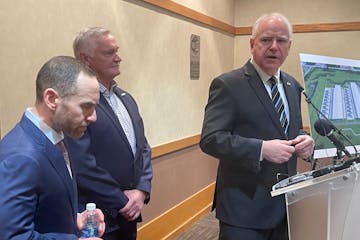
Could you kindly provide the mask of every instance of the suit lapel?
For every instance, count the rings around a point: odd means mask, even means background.
[[[105,98],[101,93],[100,95],[100,104],[98,105],[109,118],[115,126],[115,127],[119,133],[125,143],[127,143],[127,145],[130,151],[132,151],[131,148],[130,143],[129,143],[126,135],[120,123],[118,118]],[[120,99],[123,103],[128,111],[129,111],[130,117],[132,120],[132,115],[127,105],[120,94],[119,93],[118,88],[115,88],[115,92]],[[136,130],[135,132],[135,138],[136,136]],[[135,129],[134,122],[133,124],[133,125]]]
[[[76,188],[73,183],[73,179],[71,178],[67,168],[66,165],[65,161],[61,152],[58,148],[49,141],[47,141],[45,146],[46,156],[48,156],[48,159],[64,183],[69,194],[69,199],[73,208],[75,207],[75,194]],[[74,212],[77,209],[73,209]]]
[[[291,136],[292,136],[292,127],[291,129],[292,124],[290,123],[295,122],[296,122],[294,111],[297,107],[295,104],[298,102],[296,98],[298,97],[298,93],[294,91],[297,88],[294,88],[294,84],[285,76],[281,73],[280,78],[283,84],[284,91],[287,99],[289,111],[289,117],[290,115],[289,124],[288,135]]]
[[[115,113],[112,109],[111,107],[105,98],[101,93],[100,96],[100,104],[98,104],[98,107],[106,114],[116,127],[117,129],[121,129],[121,126],[119,121]]]
[[[128,112],[131,119],[134,130],[135,137],[137,140],[139,136],[139,132],[138,123],[137,125],[134,121],[134,115],[135,117],[137,113],[135,108],[134,108],[129,100],[130,96],[125,92],[118,88],[117,87],[115,91],[117,95],[120,98]]]
[[[55,171],[60,177],[68,193],[69,200],[73,209],[74,214],[78,213],[77,212],[77,196],[75,196],[76,190],[76,183],[74,187],[73,178],[71,178],[61,151],[51,142],[46,137],[27,117],[23,117],[21,121],[24,131],[28,133],[29,135],[38,146],[53,167]]]
[[[249,85],[252,87],[254,93],[262,104],[263,105],[265,110],[268,114],[273,124],[277,129],[284,139],[285,137],[286,139],[286,135],[280,123],[278,115],[274,107],[274,105],[261,79],[255,69],[249,61],[245,66],[245,74],[248,78]]]
[[[137,115],[136,110],[132,105],[132,101],[129,100],[130,96],[125,92],[120,89],[121,88],[116,87],[115,90],[115,92],[122,102],[127,110],[129,114],[133,127],[135,136],[136,144],[137,146],[139,139],[139,129],[138,125],[134,120],[134,116],[136,116]],[[137,155],[137,150],[138,148],[136,146],[136,151],[135,155]],[[131,147],[129,143],[129,147],[131,150]]]

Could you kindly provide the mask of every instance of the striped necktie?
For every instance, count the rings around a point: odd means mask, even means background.
[[[288,120],[286,116],[284,105],[282,98],[281,98],[279,90],[277,84],[276,78],[273,75],[269,80],[271,88],[272,102],[274,103],[275,109],[279,115],[279,119],[282,127],[283,128],[285,133],[287,133],[288,127]]]

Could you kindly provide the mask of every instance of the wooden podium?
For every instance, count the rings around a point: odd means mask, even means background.
[[[285,194],[290,240],[356,240],[360,238],[360,159],[356,158],[341,165],[335,166],[329,166],[322,169],[296,175],[284,180],[273,186],[272,196]]]

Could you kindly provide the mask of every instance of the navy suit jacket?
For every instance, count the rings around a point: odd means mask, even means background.
[[[271,188],[277,181],[277,173],[292,175],[296,173],[296,158],[294,154],[287,163],[277,164],[264,160],[260,162],[260,156],[262,140],[281,139],[292,139],[301,134],[306,134],[302,129],[301,108],[301,87],[297,81],[286,73],[281,72],[280,76],[288,102],[290,115],[288,134],[286,135],[281,126],[278,115],[262,81],[251,63],[247,62],[243,67],[224,74],[214,79],[210,87],[208,103],[206,107],[200,144],[201,150],[219,159],[218,172],[214,202],[217,217],[224,222],[236,226],[261,229],[270,229],[277,225],[285,216],[285,204],[284,197],[280,196],[272,198],[270,194]]]
[[[76,185],[70,176],[67,169],[65,161],[61,152],[27,117],[23,116],[21,120],[0,142],[0,239],[62,239],[78,239],[77,234],[76,216],[77,210],[77,200]]]
[[[151,163],[151,149],[145,137],[143,122],[134,99],[126,92],[117,87],[115,92],[120,98],[128,111],[132,121],[136,138],[136,153],[134,157],[130,145],[118,119],[105,98],[101,94],[99,103],[96,107],[97,121],[90,125],[84,135],[80,140],[74,140],[66,138],[70,157],[73,161],[73,165],[77,175],[80,211],[84,209],[86,202],[95,202],[100,209],[104,212],[107,232],[115,230],[128,222],[117,212],[126,205],[128,199],[123,192],[124,190],[137,189],[150,193],[151,189],[152,170]]]

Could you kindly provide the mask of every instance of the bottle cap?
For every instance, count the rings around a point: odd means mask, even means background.
[[[86,210],[95,210],[96,208],[96,204],[94,203],[87,203],[86,206]]]

